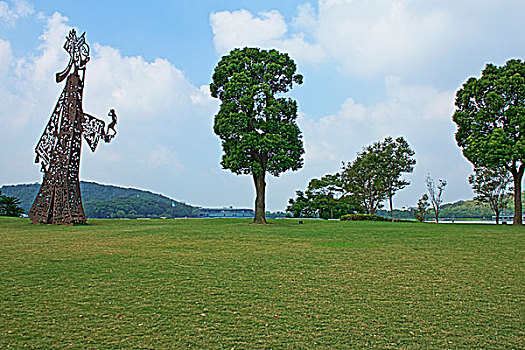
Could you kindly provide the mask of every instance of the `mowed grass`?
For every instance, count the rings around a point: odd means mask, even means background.
[[[411,349],[478,348],[520,349],[525,347],[525,227],[483,225],[305,221],[302,226],[295,220],[277,220],[264,227],[242,220],[90,220],[88,226],[34,226],[26,219],[0,218],[0,348],[129,348],[167,349],[171,348],[226,349],[280,348],[291,349],[407,348]]]

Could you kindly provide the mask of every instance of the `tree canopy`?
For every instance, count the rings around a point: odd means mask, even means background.
[[[365,210],[367,214],[373,214],[382,207],[382,203],[387,197],[389,200],[391,215],[391,220],[394,221],[393,208],[393,197],[395,193],[409,185],[409,182],[401,177],[403,173],[409,173],[413,171],[413,167],[416,162],[413,157],[414,151],[409,147],[408,142],[402,137],[398,137],[395,141],[392,137],[388,137],[381,141],[376,142],[364,148],[362,152],[359,152],[356,160],[343,166],[342,177],[343,192],[354,197],[357,201]]]
[[[317,217],[325,219],[331,219],[338,218],[345,214],[361,211],[360,207],[351,196],[343,196],[342,190],[341,177],[339,173],[332,175],[326,175],[319,179],[315,179],[310,180],[306,191],[296,191],[296,198],[289,199],[289,206],[285,210],[295,217]]]
[[[297,115],[297,102],[291,98],[277,97],[276,95],[288,92],[294,83],[301,84],[303,79],[302,75],[296,73],[296,64],[286,53],[281,53],[275,50],[262,50],[258,48],[234,49],[220,60],[214,71],[210,88],[212,96],[221,100],[221,105],[214,121],[214,131],[222,141],[223,153],[221,165],[236,174],[252,175],[256,189],[255,214],[254,222],[265,223],[265,173],[277,176],[288,170],[299,170],[303,164],[302,156],[304,152],[301,132],[296,123]]]
[[[469,176],[469,181],[476,195],[474,199],[481,203],[488,203],[495,215],[496,223],[498,225],[500,213],[507,207],[509,198],[510,176],[509,172],[502,168],[493,169],[482,167],[475,169],[475,174]]]
[[[463,151],[464,156],[477,167],[497,168],[502,167],[511,173],[514,182],[515,200],[514,225],[522,225],[522,217],[521,186],[525,165],[525,63],[517,59],[511,59],[504,65],[499,67],[492,64],[487,64],[480,78],[470,77],[456,94],[456,109],[452,119],[458,127],[455,137],[458,145]]]
[[[386,181],[381,166],[381,155],[373,150],[370,145],[360,152],[354,162],[350,162],[343,166],[342,177],[343,188],[346,194],[354,198],[365,211],[366,213],[372,215],[383,206],[382,202],[386,197]]]
[[[399,137],[395,140],[390,137],[386,137],[383,141],[374,143],[368,150],[377,153],[380,159],[380,164],[378,164],[382,173],[383,178],[386,191],[386,196],[389,201],[392,222],[394,222],[393,197],[396,192],[408,186],[411,183],[401,177],[403,173],[409,173],[413,172],[416,161],[413,157],[415,153],[410,147],[408,143],[403,137]]]

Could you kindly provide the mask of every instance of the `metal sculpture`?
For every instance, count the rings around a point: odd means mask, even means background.
[[[85,40],[85,33],[78,37],[74,28],[66,38],[64,49],[70,54],[70,60],[65,70],[56,74],[56,82],[59,83],[66,79],[66,83],[48,123],[35,149],[36,155],[35,163],[41,163],[41,170],[44,174],[42,184],[35,200],[29,212],[29,217],[33,223],[60,224],[70,225],[87,222],[82,203],[79,176],[82,135],[94,153],[100,139],[108,143],[116,136],[117,115],[112,108],[108,115],[113,119],[105,132],[105,122],[83,112],[82,103],[86,65],[89,60],[89,47]]]

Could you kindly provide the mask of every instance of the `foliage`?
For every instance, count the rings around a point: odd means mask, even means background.
[[[382,201],[388,197],[392,209],[392,198],[395,193],[410,184],[400,177],[402,173],[412,172],[415,161],[412,157],[414,153],[402,136],[394,140],[390,136],[381,142],[377,142],[365,148],[358,155],[355,161],[347,164],[343,164],[342,173],[328,174],[319,179],[313,179],[308,183],[308,188],[305,192],[297,191],[297,198],[289,200],[287,211],[296,217],[315,217],[332,218],[353,212],[364,211],[368,214],[375,214],[382,206]]]
[[[299,170],[303,164],[302,156],[304,151],[301,133],[296,123],[297,115],[297,102],[290,98],[276,97],[276,95],[288,92],[294,83],[301,84],[303,79],[302,75],[296,73],[296,64],[286,53],[280,53],[275,50],[263,50],[256,48],[246,48],[232,50],[227,56],[223,56],[214,71],[210,90],[213,97],[220,99],[221,105],[214,122],[214,131],[222,141],[223,153],[221,165],[236,174],[247,174],[252,175],[256,189],[255,215],[254,222],[265,223],[265,176],[267,172],[275,177],[288,170]]]
[[[502,167],[511,173],[514,181],[515,201],[515,208],[514,225],[522,225],[521,184],[525,167],[525,62],[515,59],[511,59],[503,66],[498,67],[492,64],[487,64],[480,78],[470,77],[457,93],[455,102],[456,108],[453,118],[458,127],[455,137],[458,145],[463,151],[464,156],[477,167],[498,168]]]
[[[181,217],[190,216],[197,208],[188,205],[171,199],[162,195],[142,190],[108,185],[104,185],[93,182],[87,182],[81,181],[80,186],[86,214],[89,217],[107,218],[118,217],[158,217],[162,216],[173,217]],[[24,184],[1,187],[5,194],[18,197],[21,202],[20,206],[27,212],[30,208],[35,198],[40,186],[37,182],[33,184]],[[120,210],[124,210],[125,215],[121,216],[116,213]],[[133,207],[136,213],[135,215],[130,209],[129,206]],[[106,208],[107,212],[103,212],[102,208]],[[169,213],[171,215],[160,215]],[[129,198],[124,201],[123,198]]]
[[[14,217],[19,217],[26,212],[25,211],[25,210],[20,207],[20,201],[18,198],[14,197],[7,196],[1,195],[0,198],[0,215],[2,215]]]
[[[362,152],[358,153],[356,160],[343,166],[342,175],[342,186],[346,196],[354,198],[365,211],[368,214],[373,214],[382,207],[382,202],[387,196],[387,183],[381,165],[382,156],[377,152],[375,152],[372,146],[368,146]]]
[[[308,188],[305,192],[301,191],[296,191],[296,199],[289,199],[289,204],[286,210],[294,217],[317,217],[325,219],[333,219],[347,213],[361,210],[358,205],[351,196],[342,196],[340,178],[339,174],[333,175],[326,175],[319,179],[313,179],[308,183]]]
[[[509,188],[511,179],[508,171],[503,168],[492,169],[484,167],[474,168],[475,174],[469,176],[469,181],[476,195],[474,199],[478,202],[483,203],[488,203],[495,215],[496,219],[496,223],[499,223],[499,216],[502,210],[506,208],[509,198]]]
[[[427,194],[423,194],[421,198],[419,199],[417,204],[417,208],[414,214],[415,219],[419,221],[419,222],[423,222],[426,220],[427,210],[430,205],[428,201],[429,198]]]
[[[63,227],[30,225],[29,220],[0,217],[0,330],[0,349],[106,348],[171,349],[189,348],[198,349],[316,349],[406,348],[411,349],[482,349],[493,348],[520,349],[523,343],[523,294],[525,276],[517,266],[523,259],[525,244],[522,229],[492,225],[421,225],[381,222],[351,222],[305,220],[302,226],[295,220],[276,220],[263,227],[249,224],[249,220],[91,220],[88,226]]]
[[[409,173],[413,172],[416,161],[413,157],[415,153],[409,146],[407,141],[403,137],[399,137],[394,141],[390,136],[381,142],[373,143],[372,148],[374,151],[379,153],[381,157],[380,166],[383,173],[387,194],[389,200],[392,222],[394,222],[393,199],[395,193],[411,184],[400,176],[404,173]]]
[[[385,217],[377,215],[356,213],[354,214],[346,214],[341,216],[339,220],[346,221],[344,220],[355,221],[389,221],[389,219]]]
[[[299,218],[297,217],[310,218],[319,217],[317,211],[317,207],[316,209],[312,200],[311,202],[311,195],[308,191],[304,192],[300,190],[296,190],[296,198],[290,198],[286,210],[286,212],[290,213],[292,217]]]
[[[443,192],[447,184],[447,180],[439,179],[437,186],[429,173],[426,178],[426,182],[427,190],[429,195],[428,198],[434,212],[435,216],[436,223],[440,222],[439,221],[439,214],[442,202],[443,202],[442,197]]]

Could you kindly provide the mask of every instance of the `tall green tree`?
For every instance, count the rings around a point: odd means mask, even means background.
[[[482,167],[474,169],[475,174],[469,176],[469,181],[476,195],[474,199],[480,203],[488,203],[495,215],[496,219],[496,224],[499,224],[499,214],[507,207],[509,196],[509,189],[511,180],[509,172],[503,168],[494,169]]]
[[[495,168],[502,167],[512,174],[514,187],[514,225],[522,225],[522,209],[521,192],[523,175],[525,170],[525,63],[518,59],[511,59],[502,66],[487,64],[480,78],[470,77],[456,94],[456,109],[452,119],[458,127],[455,137],[458,145],[463,151],[464,156],[477,167]]]
[[[294,83],[301,84],[303,79],[302,75],[296,73],[296,64],[286,53],[281,53],[275,50],[262,50],[258,48],[234,49],[222,58],[215,68],[210,87],[211,95],[221,101],[220,108],[214,119],[214,131],[222,141],[223,153],[221,165],[236,174],[244,174],[252,176],[256,190],[255,211],[254,223],[266,223],[265,208],[266,172],[276,177],[288,170],[297,170],[302,167],[304,150],[301,132],[296,122],[297,116],[297,102],[291,98],[277,97],[276,95],[288,92]]]
[[[344,165],[341,173],[342,185],[345,195],[353,197],[365,211],[368,214],[373,214],[382,207],[382,203],[387,196],[387,184],[381,164],[382,158],[380,153],[375,151],[373,146],[369,146],[360,152],[355,160]]]
[[[378,164],[382,171],[391,213],[391,219],[394,223],[393,197],[397,191],[401,190],[411,183],[401,177],[403,173],[409,173],[413,172],[416,161],[413,157],[415,153],[410,147],[408,143],[403,137],[399,137],[395,140],[390,137],[386,137],[382,142],[373,143],[372,150],[378,153],[380,158],[380,164]]]

